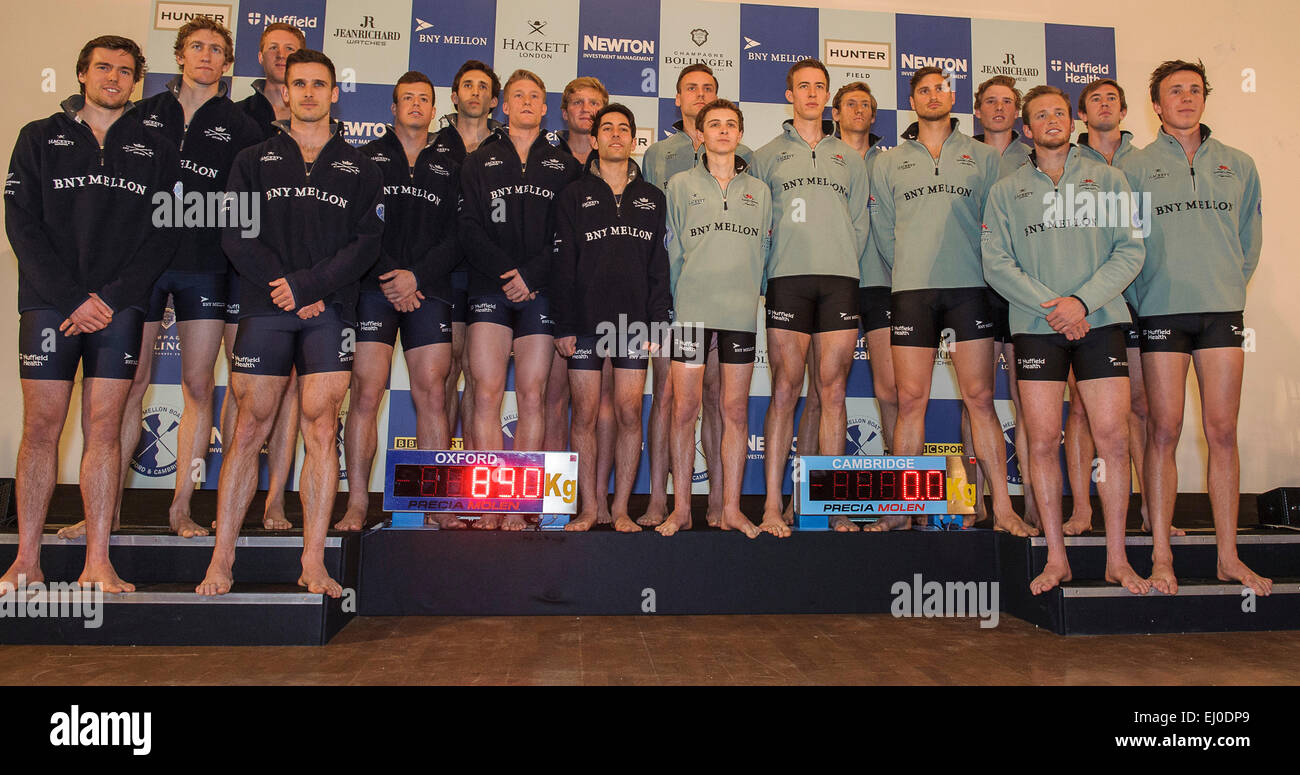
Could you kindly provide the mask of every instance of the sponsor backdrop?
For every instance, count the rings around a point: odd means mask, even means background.
[[[195,13],[220,17],[235,33],[236,51],[231,94],[237,101],[251,93],[250,81],[263,75],[255,54],[263,26],[281,20],[303,28],[309,47],[321,49],[336,63],[342,89],[336,110],[349,142],[359,145],[382,135],[390,119],[391,85],[407,69],[423,70],[435,83],[438,114],[451,110],[448,84],[461,62],[472,57],[489,62],[503,79],[515,68],[527,68],[542,76],[548,88],[548,129],[563,129],[558,103],[565,83],[577,76],[600,77],[614,100],[630,105],[638,117],[640,150],[668,135],[679,116],[674,103],[676,73],[685,65],[703,61],[715,69],[722,96],[738,99],[746,115],[746,143],[756,149],[776,135],[791,112],[784,99],[784,78],[790,64],[805,56],[817,56],[829,66],[832,90],[851,79],[867,81],[880,104],[874,130],[888,148],[915,118],[908,108],[908,80],[917,68],[933,64],[952,73],[958,94],[956,113],[964,132],[980,131],[971,114],[974,87],[993,74],[1012,75],[1024,89],[1046,81],[1075,95],[1094,77],[1116,77],[1113,28],[859,11],[671,0],[556,0],[542,7],[527,0],[327,0],[247,0],[227,3],[154,2],[146,52],[154,71],[145,78],[145,95],[154,94],[174,73],[172,49],[176,29]],[[172,487],[176,471],[175,432],[181,409],[179,350],[175,327],[165,326],[154,346],[154,384],[145,399],[145,428],[128,483],[132,487]],[[881,454],[883,441],[865,348],[861,339],[848,385],[848,453]],[[414,446],[415,422],[407,372],[399,351],[379,421],[381,443],[370,481],[372,491],[381,487],[385,448]],[[926,440],[938,444],[959,443],[960,402],[954,372],[944,353],[936,358]],[[745,493],[762,493],[763,420],[770,393],[767,356],[760,318],[758,356],[749,405],[749,459],[744,482]],[[1021,490],[1014,444],[1015,415],[1006,388],[1006,363],[999,363],[996,403],[1007,445],[1008,477],[1014,493]],[[214,417],[205,488],[216,487],[222,441]],[[501,417],[509,448],[516,417],[510,382]],[[697,454],[694,489],[708,491],[703,456]],[[648,455],[644,455],[635,491],[648,492]],[[226,369],[223,357],[217,372],[217,402],[225,395]],[[341,415],[339,437],[340,471],[343,476]],[[648,387],[643,409],[648,420],[650,399]]]

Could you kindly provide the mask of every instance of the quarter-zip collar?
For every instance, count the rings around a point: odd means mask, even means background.
[[[1077,144],[1071,143],[1062,171],[1061,180],[1065,181],[1073,166],[1077,162],[1081,152]],[[1051,183],[1051,178],[1038,167],[1036,149],[1029,152],[1029,162],[1033,167],[1034,172],[1041,175]],[[1054,189],[1059,184],[1053,183]]]
[[[179,101],[183,80],[182,76],[178,74],[168,81],[166,85],[167,90]],[[215,96],[211,99],[219,99],[227,96],[228,92],[228,88],[225,80],[219,80],[217,84],[217,90]]]
[[[1020,136],[1018,132],[1012,130],[1011,135],[1011,141],[1001,153],[1000,156],[1005,156],[1007,152],[1009,152],[1019,140]],[[972,136],[972,139],[978,142],[985,143],[985,132]]]

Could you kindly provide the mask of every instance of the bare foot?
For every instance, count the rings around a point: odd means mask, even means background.
[[[473,529],[488,530],[495,530],[500,529],[502,516],[498,514],[483,514],[477,521],[472,524]]]
[[[579,514],[565,525],[565,531],[587,531],[598,521],[598,514],[594,512],[585,512]]]
[[[1226,561],[1221,558],[1217,564],[1217,577],[1223,581],[1236,581],[1253,590],[1256,595],[1267,596],[1271,594],[1272,580],[1258,575],[1249,568],[1238,558]]]
[[[1145,595],[1150,591],[1151,582],[1137,574],[1127,562],[1111,564],[1108,560],[1105,572],[1106,581],[1124,586],[1130,593],[1137,595]]]
[[[0,590],[0,594],[6,594],[8,590],[17,589],[20,583],[31,584],[38,582],[43,582],[45,578],[39,564],[29,564],[19,565],[16,561],[0,579],[0,585],[10,585],[6,590]]]
[[[964,529],[972,528],[979,519],[979,515],[973,513],[963,515],[962,520],[962,524]]]
[[[1170,528],[1170,536],[1185,536],[1186,534],[1184,530],[1176,526],[1171,523]],[[1151,530],[1150,524],[1145,514],[1143,514],[1142,528],[1141,529],[1143,533],[1150,534]]]
[[[779,538],[788,537],[792,534],[791,528],[786,523],[780,511],[770,510],[765,510],[764,514],[759,526],[759,530],[769,533]]]
[[[1068,563],[1062,563],[1058,564],[1048,563],[1040,575],[1030,582],[1030,590],[1033,595],[1039,595],[1056,587],[1062,582],[1071,580],[1072,576]]]
[[[523,515],[515,514],[506,514],[502,522],[501,529],[508,531],[521,531],[527,529],[527,521]]]
[[[724,530],[739,530],[751,539],[757,537],[761,531],[759,527],[755,526],[749,518],[739,510],[724,509],[721,520],[720,527]]]
[[[367,508],[364,506],[357,507],[350,504],[347,509],[343,518],[334,524],[333,529],[341,531],[359,531],[364,528]]]
[[[232,568],[233,564],[233,557],[228,560],[223,560],[214,555],[208,568],[204,579],[196,588],[196,594],[203,596],[215,596],[225,594],[229,592],[233,584]]]
[[[782,514],[782,518],[787,525],[794,525],[794,504],[795,498],[791,497],[790,501],[787,504]]]
[[[323,566],[305,565],[302,574],[298,580],[298,585],[307,588],[308,592],[314,594],[324,594],[332,598],[339,598],[342,594],[342,586],[331,577]]]
[[[884,532],[896,530],[907,530],[912,528],[912,517],[904,515],[887,515],[881,517],[877,522],[862,527],[864,532]]]
[[[670,536],[681,530],[688,530],[692,529],[692,517],[689,511],[681,512],[674,510],[663,522],[656,527],[656,531],[664,536]]]
[[[1036,511],[1028,511],[1027,509],[1024,519],[1027,524],[1035,528],[1041,529],[1042,527],[1040,519]]]
[[[616,531],[621,532],[639,532],[643,529],[625,513],[614,516],[613,524]]]
[[[57,531],[57,535],[60,539],[67,540],[73,540],[84,537],[86,533],[86,524],[84,520],[73,525],[62,528]],[[111,532],[115,532],[120,529],[120,514],[115,514],[111,528]]]
[[[611,513],[603,497],[598,505],[597,516],[597,524],[610,524],[615,520]]]
[[[858,532],[861,528],[849,518],[842,515],[831,515],[828,520],[828,527],[836,532]]]
[[[1178,589],[1178,583],[1172,567],[1172,562],[1158,562],[1153,562],[1153,568],[1149,580],[1152,587],[1165,594],[1176,594]]]
[[[720,507],[717,508],[709,507],[706,513],[706,523],[709,527],[716,528],[722,528],[724,524],[724,510]]]
[[[1062,528],[1064,535],[1069,536],[1079,536],[1092,531],[1092,524],[1091,513],[1083,517],[1073,516],[1065,522]]]
[[[425,525],[437,525],[440,529],[451,530],[459,530],[468,528],[468,524],[454,515],[449,513],[438,513],[434,514],[425,514]]]
[[[1027,524],[1017,515],[1012,512],[1005,516],[995,515],[995,522],[994,529],[998,531],[1007,532],[1016,536],[1022,537],[1039,536],[1039,530]]]
[[[646,527],[655,527],[663,523],[667,516],[667,510],[664,502],[657,502],[652,499],[643,515],[635,521],[640,525]]]
[[[284,514],[282,506],[272,503],[268,503],[264,513],[262,522],[264,529],[268,530],[277,531],[292,530],[293,526],[287,519]]]
[[[135,586],[121,579],[110,564],[106,563],[102,565],[91,565],[87,564],[78,580],[78,584],[84,587],[93,587],[98,584],[102,586],[103,592],[111,594],[130,592],[135,592]]]

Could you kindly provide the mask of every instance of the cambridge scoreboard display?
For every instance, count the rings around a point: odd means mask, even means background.
[[[382,135],[390,119],[392,84],[407,70],[421,70],[434,81],[437,116],[453,111],[449,86],[456,70],[467,59],[485,60],[503,79],[518,67],[540,74],[548,87],[546,129],[561,130],[560,97],[566,83],[577,76],[599,77],[614,100],[628,105],[638,117],[637,158],[649,144],[670,134],[679,114],[674,102],[677,71],[694,62],[708,63],[719,80],[719,95],[738,101],[745,113],[745,143],[755,150],[777,135],[791,111],[784,98],[786,73],[791,63],[812,55],[828,65],[832,90],[853,79],[868,82],[880,108],[872,131],[890,148],[916,116],[908,109],[909,79],[919,67],[934,65],[952,73],[957,93],[954,115],[968,135],[981,131],[972,114],[974,88],[993,75],[1015,76],[1022,92],[1042,82],[1060,87],[1074,98],[1091,79],[1116,76],[1114,28],[859,11],[707,2],[700,0],[550,0],[544,6],[527,0],[255,0],[223,3],[156,2],[145,49],[151,69],[144,80],[144,96],[156,94],[176,72],[172,51],[176,30],[193,15],[215,16],[234,32],[236,53],[231,81],[231,99],[243,99],[263,72],[257,60],[258,41],[265,24],[284,21],[303,29],[308,46],[330,55],[338,70],[340,100],[332,109],[350,143],[360,145]],[[178,336],[169,313],[154,348],[153,383],[144,401],[145,426],[128,481],[130,487],[172,488],[175,474],[175,432],[182,404]],[[883,441],[864,342],[860,339],[848,385],[846,454],[881,454]],[[388,395],[379,417],[380,442],[369,489],[379,491],[386,468],[384,448],[414,448],[415,420],[404,359],[395,356]],[[954,373],[946,353],[938,353],[926,426],[930,454],[952,454],[959,443],[960,406]],[[749,399],[749,449],[743,492],[762,493],[763,421],[771,388],[760,307],[757,361]],[[1021,481],[1013,445],[1015,418],[1006,383],[1007,363],[999,363],[995,401],[1005,436],[1011,492],[1019,494]],[[204,488],[215,488],[220,467],[222,442],[214,415]],[[501,421],[509,448],[516,418],[511,374]],[[218,363],[215,411],[219,411],[228,378],[223,356]],[[648,452],[642,456],[635,492],[648,492]],[[698,452],[693,489],[708,491],[703,459]],[[340,483],[344,477],[342,415],[339,422]],[[650,380],[642,409],[648,422]],[[290,484],[296,490],[297,464]]]

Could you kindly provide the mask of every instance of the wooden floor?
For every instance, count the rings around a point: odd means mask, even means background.
[[[645,617],[368,617],[356,619],[326,647],[224,648],[0,646],[0,685],[444,684],[459,685],[541,684],[754,685],[858,684],[953,685],[1005,684],[1160,685],[1300,684],[1294,658],[1300,651],[1300,632],[1063,638],[1006,615],[994,629],[980,629],[975,619],[896,619],[887,615]]]

